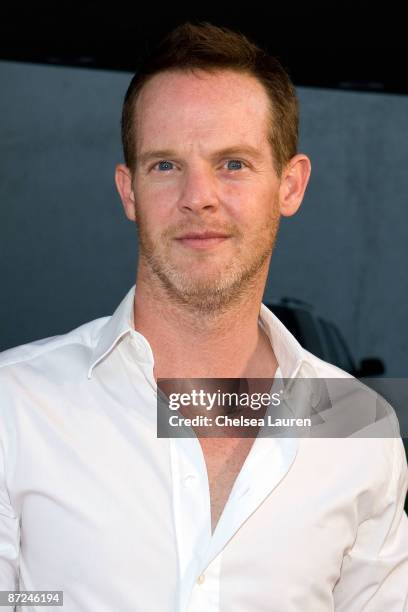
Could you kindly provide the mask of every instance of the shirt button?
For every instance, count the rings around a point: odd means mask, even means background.
[[[185,486],[189,487],[195,484],[195,483],[197,479],[196,475],[190,474],[186,476],[185,476],[183,480]]]
[[[199,577],[198,575],[197,582],[200,586],[201,585],[204,583],[205,579],[205,575],[203,572]]]

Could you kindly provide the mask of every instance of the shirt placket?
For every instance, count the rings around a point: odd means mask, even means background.
[[[215,590],[211,580],[207,581],[204,570],[206,557],[211,541],[211,523],[210,498],[207,471],[201,449],[197,438],[171,438],[170,443],[170,455],[173,484],[173,506],[175,527],[179,564],[179,612],[190,610],[189,603],[190,597],[196,586],[206,586],[200,591],[207,592]]]

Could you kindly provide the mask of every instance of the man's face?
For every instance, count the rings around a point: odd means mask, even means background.
[[[177,302],[208,313],[217,311],[242,296],[256,279],[265,280],[272,250],[279,224],[278,188],[280,183],[274,169],[271,147],[268,141],[269,104],[267,96],[261,84],[251,76],[231,71],[221,71],[213,74],[168,72],[157,75],[143,87],[137,103],[136,126],[136,167],[133,179],[133,186],[140,247],[140,262],[144,273],[155,277],[166,290],[169,297]],[[222,236],[217,238],[204,238],[206,233]]]

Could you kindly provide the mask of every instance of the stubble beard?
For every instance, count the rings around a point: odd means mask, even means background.
[[[234,231],[231,240],[237,241],[238,245],[228,263],[220,259],[209,273],[201,275],[194,271],[194,264],[201,265],[201,259],[209,256],[204,252],[191,252],[191,267],[174,265],[171,261],[171,253],[174,231],[163,233],[159,248],[154,242],[145,226],[143,218],[139,215],[137,227],[140,257],[144,267],[154,284],[158,283],[173,304],[183,307],[192,312],[210,317],[219,314],[252,295],[255,287],[259,286],[260,280],[265,283],[268,262],[272,253],[279,227],[280,216],[276,209],[260,231],[249,243],[245,244],[244,236]],[[185,257],[189,259],[189,252],[187,248]]]

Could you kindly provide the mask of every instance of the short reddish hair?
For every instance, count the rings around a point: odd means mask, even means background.
[[[276,172],[279,176],[287,162],[297,153],[299,121],[298,103],[294,86],[289,76],[278,60],[261,49],[241,33],[207,23],[194,24],[187,22],[177,27],[167,35],[143,63],[132,79],[126,93],[122,110],[121,131],[125,163],[133,172],[136,164],[135,154],[136,150],[135,109],[138,96],[142,88],[154,75],[168,71],[186,71],[203,70],[210,73],[219,70],[232,70],[253,76],[262,84],[269,98],[271,111],[269,138],[272,149]]]

